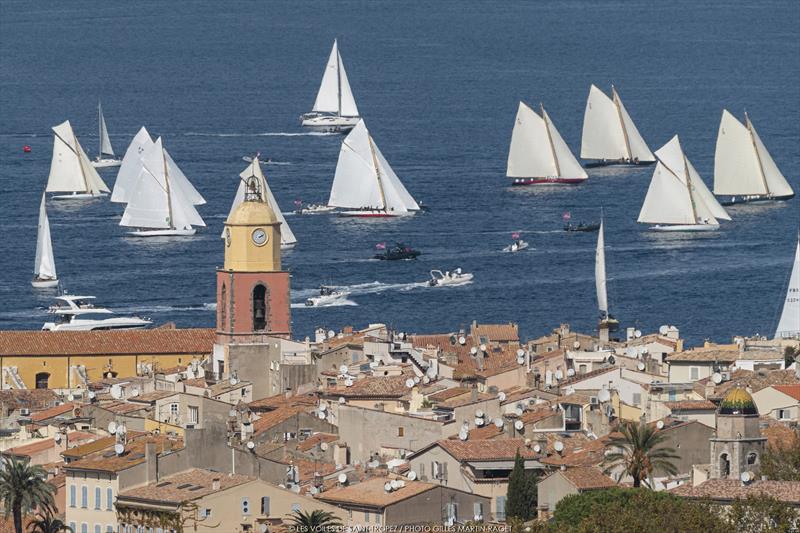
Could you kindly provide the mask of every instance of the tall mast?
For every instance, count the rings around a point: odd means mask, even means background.
[[[102,113],[101,102],[98,102],[98,120],[99,140],[99,144],[98,159],[102,158],[103,148],[103,140]]]
[[[337,81],[338,103],[338,115],[342,117],[342,107],[341,102],[342,98],[341,83],[341,58],[340,53],[338,47],[338,42],[335,42],[336,46],[336,51],[337,73]]]
[[[80,157],[80,152],[76,150],[72,150],[78,158],[82,176],[84,184],[84,192],[89,192],[88,182],[86,176],[85,170]],[[76,147],[80,146],[73,130],[73,139]]]
[[[540,103],[540,108],[542,115],[542,117],[545,122],[546,129],[553,159],[555,164],[557,176],[561,176],[560,168],[550,130],[549,121],[548,119],[542,103]]]
[[[692,183],[688,167],[688,161],[684,153],[683,158],[684,166],[684,170],[686,177],[686,183],[689,194],[692,209],[693,217],[696,224],[697,222],[697,215],[695,202],[692,193]]]
[[[162,157],[164,170],[165,182],[167,196],[168,210],[168,214],[170,226],[171,229],[177,229],[174,222],[171,201],[171,193],[167,162],[164,156],[164,152],[162,147]]]
[[[629,139],[623,118],[620,103],[620,101],[617,93],[612,83],[612,99],[615,104],[622,129],[629,161],[632,161],[633,158],[630,146]]]
[[[750,135],[752,145],[755,152],[758,164],[760,174],[764,187],[768,195],[770,192],[769,187],[766,179],[764,171],[763,166],[757,146],[755,140],[753,132],[751,123],[747,112],[745,112],[745,118],[746,126]]]
[[[373,161],[373,164],[375,169],[381,197],[382,207],[385,211],[387,208],[385,197],[384,190],[382,183],[380,168],[377,160],[373,143],[371,136],[368,132],[368,140]]]

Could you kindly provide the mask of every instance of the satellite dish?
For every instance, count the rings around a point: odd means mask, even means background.
[[[504,423],[503,419],[501,418],[496,418],[493,420],[493,424],[499,429],[503,427]]]
[[[391,492],[392,490],[392,486],[391,482],[386,482],[384,485],[384,490],[387,492]]]
[[[311,488],[310,486],[309,493],[312,495],[316,495],[319,491],[319,490],[316,486],[312,486]]]
[[[405,383],[406,387],[409,388],[413,388],[415,384],[414,380],[412,378],[408,378]]]
[[[234,386],[238,384],[238,380],[234,377],[231,377],[229,381],[230,385]]]
[[[426,375],[425,375],[422,380],[423,384],[429,384],[430,382],[430,378]]]
[[[116,455],[121,455],[124,453],[125,449],[124,445],[121,443],[116,443],[114,447],[114,452],[115,450]]]
[[[57,433],[54,435],[54,439],[55,443],[59,443],[62,439],[61,433]]]
[[[396,489],[400,488],[400,484],[398,480],[392,480],[390,483],[392,487],[393,490],[398,490]]]
[[[524,424],[521,420],[517,420],[516,422],[515,420],[514,426],[516,430],[520,431],[524,428]]]
[[[564,445],[562,441],[558,440],[554,442],[554,449],[558,452],[560,452],[564,450]]]
[[[712,376],[712,380],[715,384],[719,385],[722,381],[722,376],[719,372],[715,372]]]
[[[122,388],[117,384],[111,386],[110,393],[113,399],[120,399],[122,396]]]
[[[752,479],[752,475],[749,471],[745,471],[741,473],[740,478],[743,483],[749,483]]]
[[[635,338],[640,338],[642,337],[642,333],[641,330],[636,329],[634,333]]]
[[[255,447],[255,443],[252,441],[248,441],[246,445],[247,449],[252,451]]]
[[[515,414],[518,416],[522,416],[524,413],[524,411],[522,407],[518,406],[515,409]]]
[[[89,391],[88,396],[90,400],[94,400],[96,397],[96,393],[93,391]]]
[[[480,427],[481,426],[484,424],[484,420],[481,418],[475,418],[474,422],[476,426]]]
[[[107,429],[108,433],[114,435],[112,434],[116,434],[117,430],[117,425],[115,421],[110,421],[107,427]]]
[[[413,380],[415,384],[419,384],[420,382],[420,378],[417,376],[416,375],[413,379]]]
[[[137,397],[139,394],[139,390],[136,388],[135,388],[131,390],[131,397]]]
[[[376,361],[371,361],[369,364],[370,368],[372,368],[373,369],[378,367],[379,365],[380,364]]]
[[[480,347],[480,351],[482,352],[486,352],[487,348],[485,344],[481,344]]]
[[[269,528],[268,528],[267,524],[263,523],[261,525],[260,523],[259,529],[260,533],[267,533]]]
[[[291,487],[290,491],[296,494],[299,494],[301,490],[301,488],[299,485],[295,484]]]
[[[474,346],[470,348],[470,354],[474,356],[477,354],[478,350],[478,348]]]
[[[609,364],[614,365],[616,361],[613,355],[610,355],[607,360]]]
[[[327,332],[327,336],[329,340],[330,339],[334,338],[336,334],[334,330],[330,330]]]
[[[517,363],[521,365],[525,363],[525,359],[523,355],[522,357],[517,357]]]
[[[124,434],[123,435],[127,433],[127,429],[124,423],[124,422],[117,425],[117,433],[122,434]]]
[[[540,453],[541,451],[541,446],[538,444],[537,444],[533,446],[533,449],[535,453]]]
[[[413,481],[417,479],[417,475],[415,471],[411,470],[412,471],[409,471],[407,475],[407,479],[410,481]]]
[[[567,371],[567,375],[570,377],[572,377],[575,375],[575,371],[574,368],[569,368]]]
[[[475,416],[479,418],[483,418],[485,416],[483,411],[479,409],[475,411]]]
[[[68,401],[70,402],[74,401],[75,398],[73,394],[71,392],[67,397]]]
[[[326,411],[327,407],[328,406],[324,403],[320,403],[319,408],[319,410],[323,412]]]
[[[502,391],[498,393],[498,398],[501,402],[505,401],[506,397],[506,396],[505,392],[502,392]]]
[[[349,370],[349,367],[346,365],[341,365],[339,368],[339,373],[343,375],[347,374]]]
[[[635,348],[631,347],[627,347],[629,348],[626,348],[625,353],[628,357],[632,358],[636,356],[636,352]]]
[[[345,381],[345,385],[346,387],[350,387],[353,385],[353,381],[352,378],[347,378]]]
[[[340,473],[337,479],[340,484],[344,484],[347,483],[347,475],[344,473]]]
[[[667,325],[663,325],[659,327],[659,333],[662,335],[667,335],[668,331],[669,333],[669,328]]]
[[[573,344],[574,349],[579,349],[581,345],[579,341],[576,340]]]
[[[328,443],[326,442],[322,442],[320,445],[320,449],[323,451],[327,451],[329,447]]]
[[[656,425],[656,426],[659,430],[664,428],[664,424],[663,420],[659,420]]]
[[[436,376],[436,370],[434,366],[429,366],[426,371],[426,375],[433,380]]]
[[[346,399],[343,397],[339,397],[338,402],[340,405],[344,405],[346,403]]]
[[[524,357],[525,353],[525,352],[522,348],[518,349],[516,353],[517,353],[517,357],[520,358]]]
[[[468,432],[463,429],[462,428],[459,432],[459,439],[463,441],[466,441],[468,437]]]
[[[559,368],[557,371],[556,369],[555,376],[556,380],[560,380],[563,379],[563,373]]]
[[[643,371],[645,370],[645,366],[644,362],[641,362],[641,361],[637,363],[637,368],[639,371]]]
[[[611,396],[609,390],[607,389],[601,389],[598,393],[598,400],[602,402],[606,402],[610,400]]]
[[[466,343],[466,339],[464,336],[460,336],[458,339],[459,344],[461,345],[465,345]]]
[[[532,442],[530,438],[526,438],[524,441],[524,443],[526,447],[530,447]]]
[[[318,418],[322,420],[323,420],[327,417],[326,416],[325,412],[321,411],[318,414]]]

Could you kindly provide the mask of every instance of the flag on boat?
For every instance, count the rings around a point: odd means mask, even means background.
[[[382,243],[377,243],[375,246],[376,249],[382,250],[386,249],[386,243],[384,242]]]
[[[294,202],[294,205],[298,207],[300,207],[302,204],[302,200],[298,199],[297,198]]]
[[[512,233],[512,239],[516,239],[515,240],[520,238],[520,234],[519,232],[516,232]]]
[[[571,213],[568,211],[562,215],[562,219],[565,221],[567,221],[571,220]]]

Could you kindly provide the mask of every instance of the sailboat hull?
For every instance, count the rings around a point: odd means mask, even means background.
[[[352,129],[359,121],[361,117],[351,117],[335,115],[313,113],[309,113],[301,116],[301,122],[302,126],[329,132],[346,132]]]
[[[34,288],[52,288],[57,287],[59,283],[59,279],[49,279],[35,278],[30,282]]]
[[[395,218],[397,217],[413,215],[413,212],[395,213],[377,210],[357,210],[355,211],[343,211],[338,213],[338,217],[351,218]]]
[[[128,232],[128,235],[135,237],[151,237],[192,236],[197,232],[193,227],[189,229],[174,229],[152,230],[141,230]]]
[[[282,243],[280,246],[281,250],[291,250],[295,248],[296,244],[297,243],[285,244]]]
[[[758,203],[765,203],[782,201],[786,201],[793,198],[794,194],[790,195],[782,196],[756,195],[732,196],[720,201],[720,205],[725,206],[739,205],[743,204]]]
[[[719,229],[719,224],[707,224],[681,225],[675,224],[677,225],[658,225],[650,227],[650,230],[664,232],[702,232],[715,231]]]
[[[512,178],[512,186],[544,185],[561,184],[579,184],[585,181],[586,178],[572,178],[550,177],[535,178]]]
[[[650,166],[654,165],[657,161],[633,161],[626,159],[619,160],[595,160],[589,161],[583,164],[584,168],[596,168],[612,166],[620,166],[629,167]]]
[[[116,167],[121,166],[123,160],[114,158],[101,158],[103,159],[98,159],[91,161],[91,165],[95,168],[105,168]]]
[[[94,199],[107,196],[107,193],[99,193],[95,194],[89,193],[73,193],[71,194],[55,195],[50,198],[56,200],[81,200]]]

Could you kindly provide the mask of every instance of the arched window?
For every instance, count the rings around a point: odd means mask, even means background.
[[[757,463],[758,457],[756,453],[752,452],[747,455],[747,464],[750,465],[754,465]]]
[[[227,288],[224,282],[221,289],[220,300],[218,303],[220,315],[219,329],[222,330],[228,329],[227,326],[227,308],[228,304],[227,297]]]
[[[730,473],[730,462],[729,457],[727,453],[723,453],[720,457],[720,474],[721,478],[725,478],[729,477]]]
[[[49,380],[50,374],[46,372],[42,372],[35,375],[35,385],[36,389],[47,389]]]
[[[266,286],[259,284],[253,290],[253,331],[265,330],[266,326]]]

